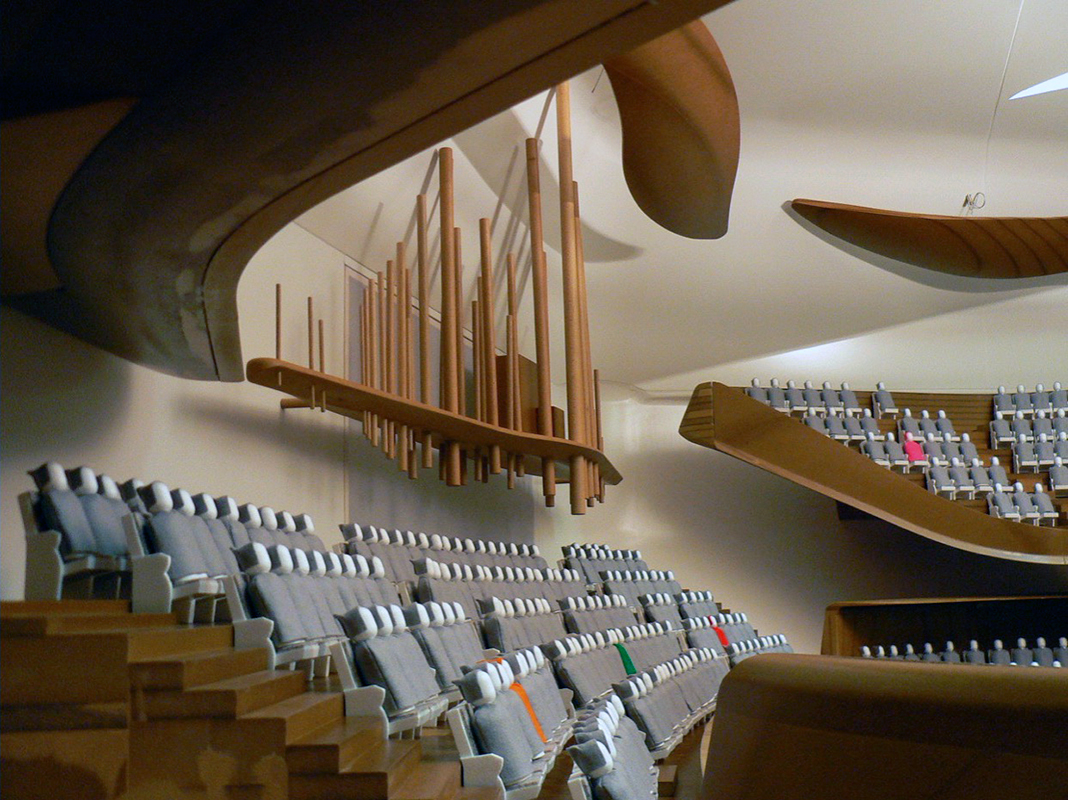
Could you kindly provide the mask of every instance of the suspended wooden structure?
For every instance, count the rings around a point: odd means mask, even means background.
[[[479,270],[469,318],[464,307],[460,229],[455,226],[453,153],[447,146],[438,150],[440,254],[440,319],[437,396],[433,397],[429,230],[426,194],[416,197],[416,245],[413,265],[404,242],[398,242],[393,258],[365,286],[359,311],[359,381],[329,375],[325,368],[322,320],[318,320],[318,360],[316,364],[316,324],[312,299],[308,298],[308,368],[281,359],[281,286],[276,287],[276,358],[254,358],[247,366],[247,379],[293,396],[282,401],[283,408],[316,408],[360,419],[366,437],[413,479],[434,466],[434,449],[438,450],[438,475],[448,486],[459,486],[505,472],[509,489],[524,474],[540,475],[545,503],[553,507],[558,483],[568,483],[572,514],[581,514],[596,501],[603,502],[606,484],[618,483],[622,478],[603,454],[598,371],[592,368],[578,188],[573,173],[569,87],[565,82],[556,88],[561,225],[566,396],[566,431],[563,411],[552,407],[547,274],[539,174],[539,141],[526,139],[526,155],[535,349],[533,362],[519,354],[517,258],[509,252],[504,265],[494,263],[491,223],[487,217],[479,222]],[[497,274],[503,268],[506,304],[502,342],[498,342],[496,299]],[[469,398],[465,353],[465,330],[470,330],[473,383]]]

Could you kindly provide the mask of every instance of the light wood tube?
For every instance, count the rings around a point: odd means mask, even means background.
[[[418,278],[419,328],[420,389],[420,401],[429,405],[431,401],[430,330],[429,305],[429,264],[427,198],[424,193],[417,196],[417,256]],[[433,453],[430,432],[423,432],[421,440],[422,464],[424,468],[433,468]]]
[[[276,306],[276,359],[281,361],[282,332],[281,334],[282,300],[282,289],[280,283],[276,283],[276,290],[275,294]]]
[[[490,219],[482,218],[479,223],[480,227],[481,260],[482,270],[482,311],[484,323],[484,337],[483,342],[487,387],[486,422],[499,426],[496,360],[494,298],[494,279],[492,257],[492,242],[490,232]],[[492,474],[499,474],[501,470],[501,456],[499,446],[491,446],[489,456],[490,462],[489,469]]]
[[[473,300],[471,304],[471,315],[473,334],[474,400],[475,404],[475,418],[481,421],[485,421],[485,374],[483,363],[482,341],[483,331],[479,300]],[[484,463],[481,451],[477,449],[474,453],[474,479],[480,482],[483,478]]]
[[[594,393],[592,363],[590,346],[586,275],[584,257],[583,237],[578,182],[573,182],[572,194],[574,203],[575,215],[576,261],[578,280],[579,303],[581,318],[583,373],[585,393],[587,444],[595,445],[596,412],[593,401]],[[600,481],[599,470],[596,463],[590,462],[588,466],[589,477],[587,502],[591,507]]]
[[[596,428],[596,446],[599,451],[604,452],[604,444],[602,426],[601,399],[600,386],[600,375],[599,370],[595,369],[593,373],[594,375],[594,397]],[[600,502],[604,503],[605,485],[604,477],[600,475],[598,470],[598,476],[597,497]]]
[[[456,335],[456,345],[458,388],[458,412],[466,415],[467,389],[464,349],[464,336],[465,308],[463,300],[463,274],[462,241],[460,227],[455,227],[454,232],[454,248],[456,264],[456,304],[457,312]]]
[[[396,343],[396,383],[397,395],[408,398],[408,341],[409,291],[407,283],[406,251],[404,241],[399,241],[396,245],[395,259],[396,281],[396,311],[395,315],[397,332]],[[408,473],[409,467],[408,425],[398,425],[397,437],[398,469]]]
[[[539,141],[529,137],[526,141],[526,156],[533,293],[538,402],[537,417],[537,431],[544,435],[553,436],[551,385],[547,274],[545,257],[540,185]],[[550,459],[542,459],[542,488],[546,503],[550,507],[555,504],[555,462]]]
[[[565,82],[557,85],[556,94],[560,196],[561,234],[563,257],[564,314],[567,396],[568,435],[572,440],[585,443],[586,439],[586,415],[582,350],[581,315],[577,269],[571,137],[571,126],[569,84]],[[586,461],[581,455],[570,458],[570,497],[572,513],[578,515],[585,514],[587,476]]]
[[[451,148],[446,147],[439,149],[440,198],[439,202],[442,267],[441,394],[441,406],[448,411],[457,412],[459,407],[459,395],[457,367],[456,337],[457,313],[456,265],[454,242],[454,201],[453,154]],[[446,462],[445,475],[447,486],[458,486],[461,482],[461,461],[459,447],[454,443],[445,443],[443,447]]]
[[[379,287],[378,278],[373,278],[370,283],[370,294],[368,306],[368,322],[370,361],[370,384],[373,388],[380,389],[380,358],[379,335]],[[377,447],[380,441],[379,420],[377,414],[371,414],[371,441],[373,446]]]

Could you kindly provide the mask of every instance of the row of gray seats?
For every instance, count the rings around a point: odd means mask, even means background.
[[[1054,382],[1052,391],[1047,391],[1042,383],[1035,386],[1035,391],[1030,392],[1021,384],[1016,387],[1016,391],[1012,393],[1007,392],[1005,386],[999,386],[993,397],[993,405],[995,413],[1011,414],[1022,413],[1030,417],[1040,411],[1053,412],[1060,410],[1068,410],[1068,392],[1060,382]]]
[[[563,556],[563,566],[580,572],[586,580],[587,584],[593,585],[600,581],[600,572],[608,570],[627,570],[631,571],[648,570],[648,565],[643,559],[640,551],[611,549],[604,545],[590,544],[572,544],[562,548]]]
[[[482,629],[486,645],[503,653],[541,645],[567,635],[562,614],[553,608],[552,604],[544,598],[525,599],[521,598],[507,599],[493,597],[480,601],[482,616]]]
[[[639,601],[642,607],[645,620],[649,622],[669,622],[675,627],[682,627],[683,617],[674,596],[666,593],[639,595]]]
[[[465,786],[502,784],[506,799],[536,797],[557,756],[571,735],[573,716],[555,682],[551,666],[539,649],[516,651],[506,658],[477,665],[456,682],[464,703],[449,711],[448,719],[460,756]]]
[[[600,577],[604,594],[623,595],[632,606],[638,606],[640,596],[644,594],[666,593],[673,594],[681,592],[681,586],[672,571],[647,570],[631,571],[610,570],[601,572]]]
[[[820,433],[838,441],[847,442],[862,442],[870,437],[881,441],[884,436],[877,422],[869,410],[865,409],[862,415],[856,415],[851,410],[842,415],[829,414],[825,416],[819,414],[814,410],[810,409],[805,415],[803,420],[806,425]]]
[[[554,602],[567,597],[580,597],[586,594],[585,582],[577,572],[571,570],[499,567],[487,567],[476,565],[440,563],[430,558],[422,558],[414,564],[417,576],[416,597],[419,601],[461,602],[470,617],[479,613],[479,602],[493,597],[513,599],[520,597],[526,599],[542,597]]]
[[[496,542],[396,530],[390,531],[381,527],[348,523],[340,526],[345,550],[353,554],[359,553],[368,558],[375,555],[381,558],[394,581],[415,582],[416,577],[411,562],[426,558],[472,566],[546,569],[547,565],[536,545]]]
[[[422,646],[410,629],[402,609],[395,605],[357,606],[338,616],[338,620],[350,642],[352,660],[363,686],[379,686],[384,692],[383,709],[391,723],[409,719],[415,726],[440,716],[447,708],[448,700],[441,688]],[[424,621],[416,616],[417,625]]]
[[[896,645],[890,645],[888,649],[880,645],[873,650],[869,645],[861,646],[860,657],[918,662],[943,663],[960,663],[981,665],[1062,667],[1068,664],[1068,637],[1060,637],[1058,647],[1050,648],[1043,637],[1038,637],[1033,648],[1028,646],[1026,639],[1022,638],[1017,639],[1016,646],[1007,650],[1001,639],[995,639],[990,649],[983,650],[976,639],[971,640],[967,649],[963,651],[957,651],[952,641],[947,641],[943,650],[935,651],[931,643],[924,643],[922,652],[917,653],[912,644],[906,644],[902,653]]]
[[[560,684],[572,690],[576,706],[582,706],[608,691],[612,685],[639,671],[650,668],[679,654],[683,649],[678,631],[671,630],[667,624],[653,623],[588,634],[570,636],[546,645],[544,649],[553,662]]]
[[[680,614],[683,618],[702,617],[721,613],[720,605],[715,600],[712,592],[707,590],[699,591],[684,591],[675,595],[675,599],[678,605]]]
[[[632,718],[645,735],[647,747],[655,760],[665,757],[692,727],[712,714],[721,682],[729,670],[728,659],[709,649],[689,649],[678,656],[613,686],[615,693],[621,698],[628,716]]]
[[[579,718],[574,731],[575,744],[567,749],[575,767],[569,781],[572,800],[654,800],[658,794],[658,770],[645,742],[645,735],[631,717],[618,695],[611,694],[589,707]]]
[[[563,598],[559,601],[563,614],[565,626],[568,632],[574,634],[594,633],[612,628],[619,628],[633,625],[640,621],[625,596],[607,594]]]
[[[245,618],[263,617],[272,621],[271,641],[277,654],[276,663],[289,663],[328,656],[330,645],[347,637],[338,618],[356,607],[397,604],[399,600],[395,585],[384,577],[380,561],[373,567],[361,556],[314,551],[309,552],[276,544],[268,547],[259,542],[249,542],[235,550],[236,563],[244,578],[243,610]],[[230,609],[237,617],[242,615],[238,609]]]
[[[1059,512],[1050,495],[1044,491],[1041,484],[1036,484],[1034,493],[1028,493],[1021,482],[1017,482],[1009,489],[996,484],[993,491],[987,495],[988,512],[993,516],[1018,522],[1029,522],[1035,525],[1047,524],[1053,526],[1057,524]]]
[[[861,406],[856,396],[847,383],[843,382],[840,390],[833,389],[830,382],[825,381],[820,389],[815,388],[812,381],[805,380],[802,388],[798,388],[793,380],[787,381],[786,387],[781,387],[778,380],[773,378],[768,387],[762,387],[755,377],[745,391],[748,396],[780,411],[787,412],[802,411],[816,413],[843,413],[847,411],[860,412]]]
[[[1068,412],[1062,409],[1050,418],[1045,412],[1040,412],[1033,418],[1025,417],[1020,411],[1008,418],[997,412],[990,424],[990,441],[1002,444],[1010,444],[1023,438],[1028,441],[1033,441],[1043,434],[1049,439],[1057,438],[1062,434],[1068,434]]]
[[[761,636],[754,639],[733,643],[726,648],[726,652],[732,667],[752,656],[764,653],[790,653],[794,652],[783,633],[768,636]]]
[[[901,439],[905,439],[905,434],[910,433],[916,440],[932,440],[938,442],[959,442],[962,438],[955,430],[953,423],[946,415],[944,410],[939,410],[936,417],[932,418],[927,410],[922,410],[919,418],[912,416],[911,409],[905,408],[902,415],[897,419],[898,433]]]
[[[1055,441],[1047,438],[1043,433],[1034,443],[1021,438],[1012,444],[1014,471],[1018,473],[1022,472],[1026,469],[1030,469],[1037,473],[1041,470],[1055,465],[1059,459],[1062,466],[1068,459],[1068,433],[1062,433]]]

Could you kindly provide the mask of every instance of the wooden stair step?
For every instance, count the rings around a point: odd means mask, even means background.
[[[66,600],[0,601],[0,619],[6,620],[13,617],[20,616],[82,614],[103,614],[124,615],[130,612],[130,602],[122,600]]]
[[[452,761],[421,761],[413,766],[391,789],[389,794],[390,800],[454,800],[461,787],[461,777],[459,759]]]
[[[147,690],[176,689],[186,689],[268,669],[270,653],[266,648],[244,650],[222,649],[178,654],[157,659],[141,661],[130,666],[131,681],[134,685]]]
[[[233,628],[229,625],[212,625],[184,626],[138,629],[120,632],[127,634],[129,642],[129,659],[131,663],[156,660],[166,657],[197,652],[215,651],[231,648],[233,644]]]
[[[71,633],[123,632],[132,629],[174,627],[176,622],[174,615],[169,613],[153,614],[119,614],[107,612],[101,613],[89,611],[60,614],[18,614],[3,618],[2,633],[4,637],[20,636],[25,637],[42,636]]]
[[[362,717],[342,717],[308,733],[288,746],[286,752],[286,760],[290,773],[339,772],[343,765],[353,760],[362,750],[378,746],[384,737],[379,720]]]
[[[329,692],[307,691],[301,693],[243,715],[240,720],[254,726],[256,731],[271,731],[281,737],[281,741],[289,745],[328,725],[334,724],[343,718],[344,710],[344,698],[340,692]]]
[[[184,690],[145,691],[139,700],[140,706],[134,712],[149,719],[171,719],[195,717],[235,718],[276,703],[304,692],[306,680],[305,673],[298,671],[264,670]]]
[[[363,800],[389,800],[391,792],[420,758],[421,750],[418,740],[378,739],[378,746],[370,746],[340,768],[337,773],[301,774],[290,774],[289,795],[290,800],[346,800],[356,796]]]

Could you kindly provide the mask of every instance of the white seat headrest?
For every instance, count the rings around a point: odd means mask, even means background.
[[[192,498],[196,515],[209,519],[218,519],[218,510],[215,501],[209,494],[203,493],[199,493]]]
[[[198,512],[193,505],[193,499],[189,492],[184,489],[173,489],[171,492],[171,501],[174,506],[174,511],[184,514],[189,517]]]
[[[271,567],[271,571],[280,574],[290,574],[295,570],[294,557],[290,549],[282,545],[273,545],[266,549],[270,557]]]
[[[357,567],[356,562],[352,555],[343,552],[340,556],[342,567],[342,574],[347,578],[354,578],[357,574]]]
[[[88,467],[83,466],[67,471],[66,477],[69,488],[73,490],[76,495],[81,496],[86,496],[98,493],[98,483],[96,475],[94,471]]]
[[[338,577],[342,575],[343,571],[343,564],[338,554],[333,552],[327,552],[321,555],[323,555],[327,564],[326,575],[332,577]]]
[[[294,518],[295,528],[296,531],[308,533],[314,533],[315,529],[312,517],[306,513],[301,513]]]
[[[385,573],[383,563],[378,556],[373,556],[371,560],[371,577],[376,578],[383,578]]]
[[[294,533],[297,529],[296,523],[293,515],[286,511],[282,511],[277,515],[280,518],[279,529],[286,533]]]
[[[291,551],[296,573],[303,575],[309,575],[311,572],[311,564],[305,551],[297,549]]]
[[[56,462],[48,462],[29,472],[39,492],[58,491],[65,491],[70,489],[66,474],[61,465]]]
[[[98,482],[99,486],[98,490],[100,494],[111,499],[122,500],[121,493],[117,484],[110,476],[104,475],[98,475]]]
[[[138,491],[148,512],[152,514],[164,513],[174,510],[174,505],[172,495],[166,485],[158,481],[154,481],[147,486],[141,487]]]
[[[262,527],[262,518],[259,509],[255,506],[251,504],[245,504],[239,507],[239,520],[248,527]]]
[[[389,608],[385,606],[379,605],[373,608],[378,626],[378,635],[383,636],[389,636],[393,634],[394,628],[393,617]]]
[[[273,509],[265,506],[259,509],[262,522],[262,527],[267,530],[278,530],[278,523],[277,516]]]
[[[356,564],[358,576],[364,578],[370,577],[371,572],[371,568],[366,558],[360,554],[355,554],[353,558]]]

